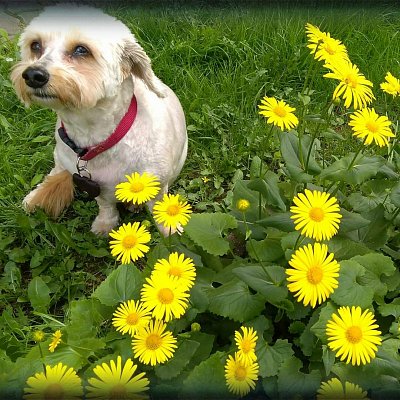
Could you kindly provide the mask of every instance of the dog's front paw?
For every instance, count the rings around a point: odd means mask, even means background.
[[[28,213],[32,213],[38,205],[38,203],[35,199],[38,189],[34,189],[27,195],[25,197],[22,202],[22,206],[24,210]]]
[[[106,219],[100,216],[97,216],[95,220],[94,220],[92,224],[91,231],[97,235],[104,236],[108,236],[109,232],[115,228],[118,224],[119,220],[118,216],[111,218]]]

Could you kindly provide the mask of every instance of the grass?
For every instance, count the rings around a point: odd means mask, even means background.
[[[155,3],[148,6],[139,3],[128,8],[110,3],[103,5],[107,11],[124,21],[132,30],[151,58],[156,74],[176,91],[186,113],[189,137],[188,159],[178,181],[171,190],[186,194],[196,210],[216,209],[229,206],[230,192],[235,174],[248,174],[251,159],[256,155],[274,164],[278,144],[268,139],[265,121],[258,115],[257,104],[263,95],[282,97],[297,108],[301,105],[297,93],[303,88],[304,80],[311,58],[307,51],[304,27],[306,22],[311,22],[344,42],[352,60],[374,84],[376,99],[375,107],[382,110],[388,105],[392,116],[399,113],[399,104],[378,92],[379,85],[388,70],[400,77],[400,41],[396,40],[400,29],[400,12],[388,6],[372,7],[366,9],[342,7],[318,9],[289,5],[263,7],[219,5],[215,7],[194,5],[186,6],[179,2],[173,7]],[[42,179],[52,166],[53,128],[56,116],[50,111],[34,107],[25,110],[16,97],[8,79],[11,66],[17,56],[16,40],[8,41],[4,34],[1,38],[0,61],[0,133],[0,264],[4,269],[0,284],[0,309],[12,307],[23,319],[24,311],[31,319],[25,325],[35,320],[28,307],[27,290],[30,280],[39,274],[50,287],[54,315],[61,315],[65,306],[70,300],[89,293],[116,264],[108,254],[106,240],[89,234],[90,224],[96,214],[96,204],[77,199],[58,221],[50,221],[41,211],[27,217],[20,206],[23,197]],[[323,78],[319,68],[313,84],[312,106],[316,108],[331,96],[334,83]],[[349,141],[331,144],[337,151],[348,152]],[[338,128],[345,122],[337,120]]]

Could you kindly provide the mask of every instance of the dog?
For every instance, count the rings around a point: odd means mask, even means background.
[[[51,217],[58,217],[74,198],[74,182],[89,192],[95,186],[93,196],[100,207],[91,229],[95,234],[106,235],[118,225],[119,215],[116,205],[115,186],[133,172],[147,172],[157,176],[160,181],[160,192],[148,205],[151,210],[155,201],[161,199],[181,171],[187,156],[187,135],[185,117],[181,104],[174,92],[154,74],[149,57],[125,24],[100,10],[91,6],[66,4],[46,7],[43,12],[33,19],[21,34],[19,41],[21,60],[14,67],[11,73],[11,79],[17,95],[27,107],[32,103],[50,108],[57,113],[55,133],[54,167],[41,183],[24,198],[23,207],[30,213],[37,207],[43,208]],[[94,158],[87,159],[83,153],[97,148]],[[104,150],[104,142],[112,145]],[[132,112],[137,115],[131,124]],[[121,127],[123,132],[115,135]]]

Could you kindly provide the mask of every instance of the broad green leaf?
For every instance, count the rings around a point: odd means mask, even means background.
[[[278,377],[278,387],[280,395],[284,398],[292,398],[296,396],[309,397],[313,397],[318,389],[321,381],[321,373],[317,370],[313,370],[308,374],[299,371],[303,366],[301,361],[295,357],[292,356],[284,361],[280,369]]]
[[[209,289],[208,291],[210,303],[209,309],[212,313],[241,322],[248,320],[255,317],[261,313],[264,308],[265,301],[263,296],[259,294],[252,295],[248,287],[244,282],[237,280],[233,280],[229,283],[224,284],[217,288]]]
[[[283,300],[287,297],[287,289],[284,284],[285,280],[285,275],[283,267],[273,266],[266,266],[264,270],[263,267],[256,265],[249,265],[247,266],[235,268],[232,272],[254,290],[261,294],[265,299],[267,301],[273,304],[276,304]]]
[[[392,203],[395,207],[400,208],[400,182],[398,182],[392,189],[390,193],[390,199]]]
[[[1,281],[5,282],[8,287],[15,292],[20,286],[21,282],[21,273],[20,269],[14,262],[10,261],[9,260],[4,267],[4,273],[3,277],[0,281],[1,284]]]
[[[209,334],[201,332],[190,332],[190,339],[200,344],[199,345],[196,351],[191,358],[189,365],[190,369],[197,365],[201,362],[209,358],[210,355],[213,348],[215,337],[214,335]]]
[[[115,306],[119,303],[132,299],[138,300],[140,292],[143,282],[143,274],[132,264],[126,265],[122,264],[107,277],[97,288],[92,295],[92,297],[99,299],[102,304],[109,306]]]
[[[326,376],[329,376],[331,370],[335,362],[335,353],[329,349],[327,345],[322,345],[323,352],[322,359],[324,365],[325,371]]]
[[[202,362],[191,371],[183,383],[183,398],[200,398],[204,399],[213,398],[225,398],[229,397],[225,381],[224,371],[225,353],[217,352],[206,360]]]
[[[371,306],[374,295],[374,289],[365,281],[366,269],[356,261],[352,260],[344,260],[340,262],[340,268],[338,282],[339,280],[339,286],[335,290],[331,296],[331,299],[337,304],[343,306],[359,306],[364,309]]]
[[[354,164],[350,167],[352,161],[354,157],[354,153],[351,153],[346,156],[336,161],[321,172],[320,179],[334,181],[342,181],[353,185],[362,183],[376,175],[379,169],[384,164],[384,158],[377,156],[367,157],[362,154],[358,155]]]
[[[233,216],[222,213],[205,213],[201,214],[193,214],[185,228],[185,232],[195,243],[203,248],[207,252],[217,256],[221,256],[227,253],[229,249],[229,243],[223,236],[223,232],[229,229],[233,229],[237,227],[237,221]]]
[[[363,214],[363,217],[370,220],[370,224],[367,226],[359,230],[359,236],[361,241],[370,248],[375,250],[386,244],[388,237],[388,229],[390,225],[390,222],[386,220],[384,215],[385,211],[384,206],[381,204],[374,209],[367,213]]]
[[[283,250],[281,246],[280,239],[274,239],[266,238],[263,240],[259,241],[252,239],[248,241],[246,246],[247,250],[251,257],[255,260],[259,260],[262,262],[271,262],[275,261],[284,256]]]
[[[292,344],[286,339],[284,340],[280,339],[276,340],[275,344],[271,346],[262,339],[258,341],[256,349],[256,353],[258,357],[259,367],[259,375],[262,377],[270,377],[278,375],[279,368],[285,360],[293,356],[294,352],[292,348]]]
[[[393,316],[397,319],[400,318],[400,298],[395,298],[391,303],[385,304],[380,305],[378,308],[379,311],[382,316]]]
[[[280,230],[286,232],[291,232],[295,230],[295,227],[292,219],[290,218],[292,214],[289,212],[285,212],[287,213],[279,213],[273,214],[257,222],[259,224],[264,227],[272,227]]]
[[[250,189],[249,184],[253,181],[245,180],[240,180],[235,182],[232,199],[232,213],[235,217],[239,219],[243,219],[243,212],[237,209],[237,202],[242,199],[249,201],[250,205],[248,209],[245,212],[246,220],[250,222],[256,221],[259,217],[259,194],[255,191]]]
[[[310,331],[316,335],[322,342],[322,343],[326,343],[327,342],[326,331],[326,326],[327,322],[331,319],[333,312],[334,314],[337,310],[337,309],[332,302],[327,302],[323,307],[322,305],[321,309],[318,320],[310,329]]]
[[[32,306],[35,311],[44,312],[46,311],[50,303],[50,290],[46,283],[45,283],[41,277],[36,277],[31,280],[28,286],[27,294]]]
[[[341,209],[340,212],[342,215],[342,219],[340,220],[339,233],[339,234],[349,232],[360,229],[361,228],[367,226],[370,222],[369,220],[364,218],[359,214],[352,212],[350,212],[344,209]]]
[[[190,295],[191,293],[190,299],[192,306],[199,310],[200,312],[204,312],[208,307],[209,303],[209,299],[207,295],[207,289],[212,288],[212,283],[216,274],[214,271],[208,268],[198,267],[196,270],[196,276],[195,285],[191,288]]]
[[[166,363],[158,366],[154,369],[156,376],[164,380],[168,380],[174,378],[179,375],[182,371],[189,363],[191,358],[195,353],[200,345],[200,343],[193,340],[183,340],[182,342],[178,343],[178,347],[175,352],[173,357]]]
[[[366,269],[365,275],[361,281],[374,290],[374,299],[380,304],[384,304],[384,297],[388,290],[387,286],[381,279],[382,276],[390,277],[397,271],[390,257],[385,256],[379,253],[371,253],[367,254],[353,257],[352,260],[357,262]]]
[[[267,171],[264,177],[255,179],[249,182],[248,188],[255,191],[260,192],[266,201],[266,203],[282,211],[286,211],[286,206],[283,200],[279,190],[278,184],[279,178],[275,173],[271,171]]]
[[[270,377],[264,378],[262,380],[262,386],[265,392],[265,393],[268,397],[268,399],[281,399],[278,388],[278,380],[277,376],[272,376],[274,377]]]
[[[338,260],[349,259],[354,256],[359,255],[363,255],[371,252],[372,250],[370,249],[362,243],[353,241],[353,240],[343,237],[339,236],[335,236],[331,238],[328,244],[329,252],[334,254],[335,259]]]
[[[299,338],[300,347],[304,355],[308,357],[312,355],[316,345],[317,339],[313,332],[310,331],[312,327],[319,319],[320,310],[318,309],[313,312],[312,316],[310,317],[306,326]]]

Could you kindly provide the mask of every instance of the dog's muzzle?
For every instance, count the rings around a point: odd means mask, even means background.
[[[35,88],[35,89],[43,87],[49,80],[49,74],[45,69],[38,67],[29,67],[23,71],[22,76],[25,81],[28,87]]]

